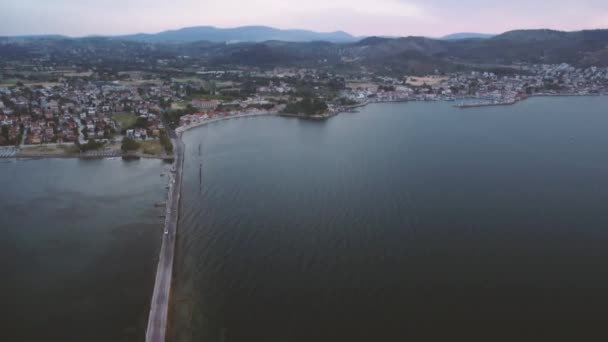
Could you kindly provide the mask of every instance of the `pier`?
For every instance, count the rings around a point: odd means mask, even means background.
[[[179,207],[182,179],[184,156],[184,145],[180,136],[170,131],[171,140],[173,141],[175,158],[172,171],[169,175],[169,185],[168,196],[166,206],[165,221],[157,271],[151,303],[146,335],[146,342],[165,342],[166,338],[170,305],[172,279],[175,251],[177,229],[179,214]]]

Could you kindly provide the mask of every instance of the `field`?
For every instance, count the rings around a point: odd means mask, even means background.
[[[374,91],[377,90],[378,86],[379,85],[374,83],[368,82],[348,82],[346,85],[347,88],[355,89],[359,88],[363,89],[372,90]]]
[[[182,102],[174,102],[172,103],[171,104],[171,109],[174,110],[182,110],[186,108],[187,106],[187,104]]]
[[[164,150],[159,140],[149,140],[140,142],[140,150],[143,154],[152,155],[158,155],[164,153]]]
[[[20,151],[20,155],[25,156],[53,155],[70,154],[79,152],[75,145],[71,144],[65,144],[63,145],[58,145],[46,146],[42,145],[40,146],[22,147]]]
[[[93,73],[92,71],[88,71],[86,72],[69,72],[63,73],[63,76],[68,77],[89,77],[93,75]]]
[[[139,80],[119,81],[120,85],[123,85],[129,87],[136,87],[144,85],[153,85],[158,86],[162,84],[162,80],[153,79],[155,80]]]
[[[187,99],[192,100],[206,100],[204,101],[212,100],[216,100],[225,101],[230,102],[228,101],[232,101],[237,97],[225,95],[216,95],[198,94],[194,94],[196,95],[191,95],[187,97]]]
[[[417,86],[421,86],[425,84],[430,86],[434,86],[439,84],[447,80],[448,78],[449,77],[439,76],[426,76],[422,77],[409,77],[406,82],[408,85]]]
[[[41,86],[46,88],[50,88],[59,85],[59,83],[55,82],[41,82],[31,81],[20,79],[0,79],[0,87],[11,87],[16,86],[18,82],[22,82],[24,85],[31,86]]]
[[[130,113],[118,113],[113,116],[114,120],[119,124],[122,129],[128,129],[134,126],[137,120],[137,118],[134,114]]]
[[[19,80],[17,79],[0,79],[0,87],[11,87],[16,85]]]
[[[193,82],[197,82],[204,83],[204,80],[199,77],[193,76],[191,77],[185,77],[173,78],[174,83],[175,82],[182,83]]]

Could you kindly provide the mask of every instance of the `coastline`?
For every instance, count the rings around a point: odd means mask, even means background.
[[[186,126],[181,126],[175,129],[175,133],[180,134],[192,129],[209,124],[234,119],[267,116],[275,116],[280,117],[322,121],[344,113],[354,113],[356,108],[364,108],[371,104],[390,103],[398,103],[417,102],[421,100],[375,100],[341,107],[334,111],[321,115],[289,114],[277,112],[266,112],[251,114],[229,116],[196,122]],[[132,159],[155,159],[167,161],[172,161],[176,156],[163,154],[159,155],[140,153],[107,152],[102,151],[90,152],[78,154],[74,153],[39,153],[25,154],[20,152],[18,147],[16,154],[10,155],[0,155],[0,159],[81,159],[85,160],[96,159],[111,159],[115,158]],[[467,109],[485,107],[506,106],[510,106],[534,97],[591,97],[608,96],[608,94],[562,94],[541,93],[503,102],[459,104],[453,106],[460,109]],[[454,100],[438,99],[433,100],[424,100],[432,102],[451,102]],[[46,145],[39,145],[29,146],[25,148],[34,147],[44,147]]]
[[[175,129],[175,131],[178,135],[181,141],[181,134],[189,130],[202,126],[213,123],[229,120],[243,118],[257,117],[266,116],[280,116],[279,112],[263,112],[261,113],[249,114],[230,116],[201,121],[185,126],[181,126]]]
[[[366,101],[366,102],[354,104],[355,105],[341,106],[335,110],[327,111],[326,113],[313,115],[301,114],[279,113],[278,116],[290,118],[296,118],[308,120],[325,120],[336,116],[343,113],[352,113],[356,112],[355,109],[364,107],[375,102]],[[404,103],[408,101],[391,100],[389,101],[382,101],[376,103],[391,102],[402,102]]]
[[[278,114],[278,116],[288,118],[295,118],[307,120],[312,120],[319,121],[328,119],[337,115],[341,113],[339,112],[334,112],[336,113],[319,114],[315,115],[297,114],[290,114],[284,113]]]
[[[13,156],[0,156],[0,159],[34,160],[43,159],[80,159],[84,160],[103,159],[114,159],[118,158],[127,159],[154,159],[168,161],[173,160],[175,157],[171,155],[151,155],[140,153],[133,154],[131,153],[124,153],[108,155],[90,155],[68,154],[20,154],[18,153]]]
[[[536,94],[528,95],[522,97],[516,98],[508,101],[500,102],[480,103],[462,104],[454,105],[454,107],[462,109],[474,108],[481,107],[508,106],[514,105],[518,103],[526,100],[533,97],[591,97],[606,96],[603,94],[561,94],[541,93]]]
[[[143,148],[133,151],[125,152],[121,150],[120,145],[116,144],[110,145],[100,149],[83,152],[78,151],[76,147],[70,143],[63,143],[61,144],[50,144],[26,145],[17,147],[7,146],[0,147],[0,159],[72,159],[103,159],[112,158],[135,159],[147,159],[170,160],[175,157],[171,154],[167,154],[162,148],[152,152],[148,152]]]
[[[454,107],[464,109],[481,107],[510,106],[534,97],[595,97],[608,96],[608,94],[562,94],[540,93],[516,99],[510,101],[490,103],[479,103],[459,105],[454,105]],[[336,113],[331,115],[334,116],[344,113],[352,113],[354,108],[359,108],[366,107],[371,104],[392,103],[422,102],[453,102],[453,99],[446,99],[414,100],[403,100],[382,100],[370,101],[346,107],[342,107],[335,112]],[[475,98],[471,98],[471,100],[475,100]]]

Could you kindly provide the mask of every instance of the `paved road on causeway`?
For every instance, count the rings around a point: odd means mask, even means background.
[[[175,136],[173,132],[172,140],[175,148],[175,159],[174,164],[175,172],[170,172],[169,185],[169,190],[166,208],[167,209],[159,262],[156,277],[151,304],[146,336],[146,342],[166,342],[167,325],[171,292],[171,288],[177,228],[182,178],[182,173],[184,153],[184,145],[180,137]]]

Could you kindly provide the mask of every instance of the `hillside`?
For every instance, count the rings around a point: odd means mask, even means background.
[[[364,69],[386,74],[398,72],[417,74],[428,73],[436,70],[448,72],[472,66],[492,68],[517,63],[568,63],[579,66],[608,66],[608,30],[598,30],[571,32],[544,30],[519,30],[484,39],[466,39],[446,40],[417,37],[388,38],[382,37],[371,37],[352,42],[300,41],[271,40],[260,42],[228,43],[212,41],[218,37],[206,36],[210,41],[180,42],[154,42],[120,38],[89,38],[71,39],[59,37],[41,37],[24,40],[0,40],[0,60],[47,56],[59,63],[67,58],[89,65],[110,61],[121,64],[123,68],[154,66],[157,59],[174,59],[181,55],[196,59],[199,65],[230,67],[240,65],[269,68],[279,66],[322,67],[356,72]],[[253,39],[268,30],[264,27],[253,36],[238,35],[242,38]],[[180,31],[182,37],[187,31],[194,36],[201,33],[199,29]],[[300,40],[304,38],[306,33],[289,32],[289,34],[300,34]]]

